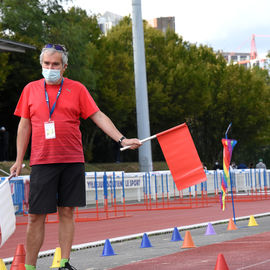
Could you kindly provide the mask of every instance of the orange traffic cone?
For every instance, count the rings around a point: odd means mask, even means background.
[[[237,228],[233,220],[232,221],[232,217],[229,221],[227,228],[227,230],[237,230]]]
[[[185,235],[183,244],[181,248],[192,248],[196,247],[194,244],[194,243],[191,236],[190,231],[186,231],[186,234]]]
[[[20,263],[25,264],[25,252],[24,245],[22,244],[18,244],[16,250],[10,270],[17,270],[19,269],[19,265]]]
[[[219,253],[221,254],[218,254],[217,260],[215,268],[215,270],[229,270],[228,266],[223,255],[224,254]]]
[[[20,263],[17,269],[20,270],[25,270],[25,264],[24,263]]]

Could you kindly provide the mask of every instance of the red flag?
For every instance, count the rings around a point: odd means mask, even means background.
[[[160,133],[156,135],[164,155],[167,163],[170,170],[175,183],[178,190],[181,190],[202,182],[207,180],[207,178],[190,133],[188,128],[185,123]]]

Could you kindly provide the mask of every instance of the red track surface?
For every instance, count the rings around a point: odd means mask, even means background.
[[[204,270],[215,269],[217,258],[219,253],[223,254],[226,262],[230,270],[242,270],[246,269],[253,270],[263,270],[270,269],[270,258],[269,254],[270,246],[270,232],[264,233],[252,236],[240,238],[235,240],[204,246],[173,254],[126,265],[114,268],[114,270],[136,270],[138,269],[143,270],[145,269],[150,270],[154,269],[171,270],[178,269],[199,270],[197,269]]]
[[[227,204],[227,208],[224,212],[220,210],[220,204],[212,204],[207,207],[190,209],[170,210],[158,210],[150,211],[128,212],[129,216],[124,218],[104,220],[100,221],[80,222],[76,222],[76,229],[74,241],[74,245],[128,235],[132,234],[177,227],[205,222],[211,222],[217,220],[232,218],[232,212],[231,205]],[[247,216],[258,214],[270,211],[269,201],[256,201],[252,202],[240,202],[235,204],[236,217]],[[8,240],[0,250],[0,258],[2,259],[14,256],[15,250],[18,244],[21,243],[25,245],[25,239],[26,225],[18,225],[15,232]],[[58,245],[58,224],[46,224],[45,240],[41,250],[55,249]],[[25,217],[17,217],[17,222],[22,222],[28,219]]]

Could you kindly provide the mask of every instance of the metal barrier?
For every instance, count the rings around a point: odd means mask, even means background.
[[[215,203],[219,201],[220,189],[223,174],[222,170],[206,171],[207,181],[180,191],[177,190],[171,175],[170,171],[156,171],[148,173],[125,173],[121,171],[117,172],[87,172],[85,176],[86,194],[86,199],[87,207],[76,209],[75,218],[77,222],[115,218],[126,217],[130,212],[139,211],[170,209],[178,209],[202,207],[206,207],[211,203]],[[230,172],[233,193],[235,202],[270,199],[269,193],[270,181],[270,170],[260,169],[246,169],[240,170],[232,169]],[[14,178],[10,181],[12,196],[16,214],[27,214],[28,207],[29,185],[29,176]],[[46,222],[58,222],[58,216],[54,214],[50,214],[47,218]],[[231,200],[230,192],[228,192],[227,201]],[[1,180],[5,180],[4,176]]]
[[[29,188],[29,177],[14,177],[10,180],[9,180],[14,208],[15,213],[18,214],[27,213],[28,208]],[[7,177],[0,177],[0,182],[4,181]]]

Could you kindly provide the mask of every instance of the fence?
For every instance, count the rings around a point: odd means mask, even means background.
[[[15,213],[18,214],[27,213],[28,206],[29,190],[29,186],[30,180],[29,176],[23,176],[21,177],[17,177],[10,180],[9,180],[14,208]],[[4,181],[7,177],[1,177],[0,179],[0,183]]]
[[[77,222],[125,217],[135,211],[141,211],[171,209],[179,209],[201,207],[206,207],[211,203],[215,203],[219,202],[220,187],[223,175],[223,170],[217,170],[213,171],[206,171],[207,181],[184,190],[180,191],[177,190],[171,175],[170,171],[158,171],[147,173],[125,173],[121,171],[117,172],[87,172],[85,176],[86,194],[86,199],[87,207],[76,209],[75,218]],[[234,194],[234,202],[240,201],[261,200],[270,199],[269,193],[270,181],[270,170],[260,169],[247,169],[239,170],[235,169],[230,171],[232,191]],[[29,190],[29,176],[14,178],[10,181],[12,196],[16,214],[27,214]],[[47,222],[58,222],[58,215],[48,215]],[[230,194],[231,186],[225,200],[229,202],[231,198]],[[2,176],[1,180],[6,179]]]

